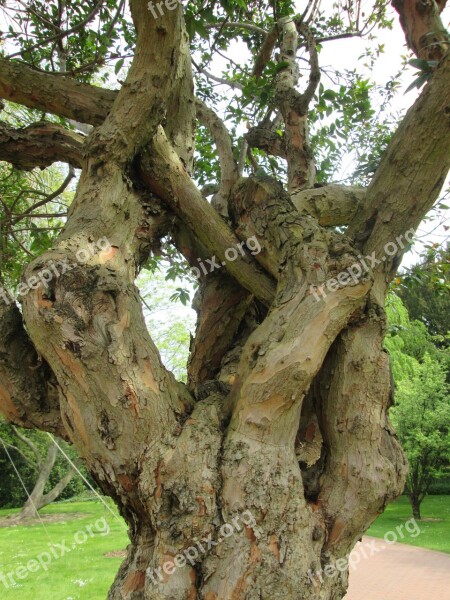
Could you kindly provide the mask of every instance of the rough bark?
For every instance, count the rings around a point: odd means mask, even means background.
[[[436,60],[439,61],[448,51],[450,43],[450,37],[442,22],[440,15],[448,2],[445,0],[393,0],[392,4],[396,9],[400,16],[400,21],[404,31],[408,45],[418,57],[428,61]]]
[[[58,384],[48,365],[38,353],[24,328],[21,314],[13,299],[4,291],[0,299],[0,410],[7,420],[22,427],[47,431],[67,439],[67,433],[63,425],[61,417],[58,393]]]
[[[51,123],[43,122],[17,130],[4,124],[0,124],[0,160],[6,160],[18,168],[24,170],[30,170],[36,167],[44,168],[58,161],[65,162],[77,168],[82,168],[82,155],[84,140],[83,136],[79,135],[60,126]]]
[[[405,246],[366,269],[360,278],[343,282],[337,277],[360,260],[360,254],[383,253],[386,244],[417,224],[434,202],[449,164],[448,57],[443,59],[424,92],[398,129],[368,190],[361,191],[335,186],[316,189],[306,130],[308,106],[318,82],[317,54],[311,32],[287,18],[265,37],[255,75],[259,76],[280,31],[282,65],[276,76],[275,99],[285,123],[285,134],[276,150],[285,153],[289,168],[289,193],[270,177],[239,178],[231,140],[218,116],[201,106],[198,115],[212,131],[222,163],[221,198],[227,221],[207,202],[190,177],[194,106],[189,51],[181,7],[154,20],[143,1],[130,1],[137,34],[136,56],[121,91],[106,93],[68,80],[27,71],[23,65],[0,62],[0,92],[10,99],[96,125],[83,150],[81,178],[66,226],[52,249],[27,266],[26,279],[55,262],[68,261],[73,267],[57,274],[45,289],[37,287],[24,298],[23,310],[30,343],[10,305],[4,308],[1,373],[8,383],[0,407],[10,420],[27,421],[40,428],[57,428],[56,406],[62,425],[104,492],[115,499],[129,527],[130,547],[108,597],[112,600],[221,600],[336,599],[344,596],[349,572],[315,579],[310,576],[345,556],[390,499],[401,493],[405,477],[405,460],[386,416],[391,396],[388,356],[382,347],[385,330],[384,296]],[[176,242],[192,265],[205,256],[219,260],[219,269],[201,280],[196,302],[199,318],[190,358],[188,387],[178,382],[164,367],[147,330],[134,280],[148,252],[168,230],[167,210],[174,224]],[[50,399],[39,377],[34,381],[52,418],[43,418],[32,397],[23,402],[24,377],[8,347],[10,331],[19,329],[27,357],[39,353],[61,391],[58,403]],[[311,76],[303,95],[296,90],[298,74],[295,58],[300,34],[309,47]],[[262,251],[229,261],[227,251],[253,237]],[[220,532],[249,510],[252,518],[227,537]],[[196,556],[169,571],[162,567],[196,546]],[[104,237],[110,243],[81,262],[76,256]],[[28,85],[11,84],[11,76],[24,70]],[[316,290],[335,278],[336,284],[327,294],[318,295]],[[199,542],[222,537],[221,543],[200,550]],[[334,228],[347,225],[345,236]],[[75,91],[69,107],[68,90]]]
[[[360,209],[365,201],[366,197],[366,190],[362,188],[350,187],[331,184],[329,185],[298,191],[291,195],[291,199],[294,205],[301,214],[309,214],[313,216],[318,220],[319,224],[326,227],[335,226],[344,226],[349,224]]]
[[[95,125],[100,125],[110,110],[115,99],[117,92],[96,87],[81,83],[70,78],[38,72],[21,63],[0,58],[0,97],[23,105],[32,108],[36,108],[84,123]]]

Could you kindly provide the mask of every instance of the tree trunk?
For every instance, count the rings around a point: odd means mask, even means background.
[[[38,518],[38,511],[57,499],[57,498],[67,486],[76,472],[72,469],[53,487],[51,491],[46,494],[44,492],[45,487],[49,479],[57,457],[58,450],[55,444],[51,444],[48,449],[46,459],[39,467],[38,476],[33,489],[24,505],[19,513],[11,518],[12,521],[19,523],[28,519],[34,519]]]
[[[265,176],[240,177],[226,127],[200,104],[200,112],[219,147],[223,178],[218,196],[222,218],[204,198],[191,177],[195,111],[189,47],[181,6],[155,19],[142,0],[130,0],[137,37],[136,55],[120,92],[103,93],[81,84],[67,102],[73,83],[38,72],[3,87],[20,102],[41,110],[49,102],[51,111],[68,118],[77,116],[96,126],[75,161],[77,142],[65,143],[67,159],[84,167],[66,225],[52,248],[28,265],[23,278],[31,282],[43,272],[56,274],[44,286],[32,287],[23,300],[23,346],[34,348],[57,382],[61,423],[56,422],[53,398],[51,420],[39,419],[37,427],[64,429],[104,493],[114,498],[129,527],[130,546],[109,595],[109,600],[335,600],[344,596],[348,582],[348,553],[374,520],[403,489],[407,463],[386,415],[392,398],[389,358],[382,345],[386,330],[385,295],[404,251],[401,234],[416,227],[437,198],[450,161],[448,89],[450,57],[443,59],[433,78],[394,136],[367,194],[334,187],[319,200],[313,185],[314,171],[305,118],[320,76],[312,33],[304,34],[310,51],[311,77],[305,94],[297,91],[298,28],[292,19],[284,19],[279,30],[283,60],[278,64],[273,101],[285,121],[284,147],[289,166],[289,195],[280,182]],[[135,279],[150,250],[169,235],[192,267],[219,261],[218,269],[202,277],[195,304],[198,314],[197,332],[191,347],[187,387],[166,370],[145,324]],[[0,387],[0,407],[10,420],[24,421],[20,391],[25,386],[13,364],[0,361],[7,383]],[[369,263],[357,278],[347,275],[364,257]],[[39,413],[31,398],[25,398],[27,411]],[[14,140],[14,158],[26,138]],[[384,251],[387,243],[397,243],[395,253]],[[32,95],[30,79],[40,83]],[[345,234],[329,225],[346,226]]]
[[[412,509],[414,519],[419,520],[421,520],[421,503],[418,498],[409,496],[411,497],[409,497]]]

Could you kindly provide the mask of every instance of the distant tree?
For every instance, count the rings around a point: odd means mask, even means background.
[[[389,412],[409,462],[409,471],[406,482],[406,491],[411,504],[414,518],[421,519],[420,507],[432,481],[444,475],[450,460],[450,394],[443,367],[427,355],[422,364],[416,363],[412,377],[399,382],[396,394],[396,404]]]
[[[450,461],[450,389],[446,381],[446,359],[449,351],[441,351],[432,345],[432,337],[427,331],[423,323],[409,320],[408,314],[400,299],[395,297],[389,302],[388,313],[390,319],[391,331],[386,340],[386,345],[389,349],[395,384],[395,404],[390,410],[390,416],[409,462],[409,471],[407,476],[405,490],[411,504],[414,518],[421,519],[420,507],[432,481],[444,476]]]
[[[165,367],[171,370],[179,380],[186,382],[190,341],[195,330],[195,320],[193,311],[186,305],[190,298],[190,291],[185,289],[187,283],[179,281],[176,265],[168,263],[164,263],[150,272],[146,271],[140,275],[138,282],[144,304],[144,313],[147,326],[158,349]],[[179,301],[183,304],[184,308],[180,306]]]
[[[348,584],[348,569],[310,584],[309,572],[342,559],[404,485],[405,459],[386,415],[391,392],[388,358],[383,346],[386,331],[385,298],[411,236],[437,201],[450,166],[448,95],[450,76],[449,36],[439,15],[445,3],[392,0],[420,73],[413,85],[425,87],[402,120],[386,117],[383,105],[401,94],[396,81],[377,86],[372,72],[384,45],[373,37],[393,24],[387,1],[202,0],[154,2],[145,0],[31,1],[0,2],[5,55],[0,57],[0,96],[4,101],[0,131],[0,158],[22,171],[64,163],[80,172],[74,200],[54,206],[56,190],[33,201],[27,181],[1,205],[2,237],[28,255],[21,277],[21,308],[0,291],[0,412],[15,425],[47,431],[72,442],[105,495],[114,498],[128,526],[130,543],[108,600],[184,600],[188,598],[299,600],[343,598]],[[190,350],[187,382],[180,382],[164,365],[147,328],[135,280],[150,256],[156,257],[165,239],[200,279],[195,305],[198,319]],[[256,523],[176,569],[169,560],[205,538],[215,539],[244,509],[252,512]],[[31,249],[31,231],[51,228],[50,238]],[[93,244],[106,237],[111,246],[81,261]],[[340,65],[338,42],[349,39],[344,65]],[[352,38],[367,37],[364,57]],[[19,270],[14,264],[1,269],[12,280]],[[166,575],[153,582],[151,573],[163,567]],[[347,161],[356,167],[343,181]],[[349,277],[361,260],[360,275]],[[322,52],[333,47],[331,60]]]
[[[450,244],[445,248],[438,248],[430,247],[421,261],[413,267],[408,275],[404,280],[404,284],[399,289],[399,294],[409,313],[411,320],[418,320],[426,324],[428,331],[432,334],[441,336],[440,344],[450,345]]]
[[[18,475],[13,469],[15,478],[19,476],[23,480],[16,483],[27,488],[17,499],[23,498],[25,492],[26,499],[20,512],[12,517],[15,522],[38,517],[38,511],[54,501],[61,495],[68,486],[75,474],[75,470],[68,467],[66,460],[58,460],[58,448],[46,435],[35,431],[25,433],[17,428],[2,423],[0,429],[0,449],[9,462],[9,456],[13,457],[15,467],[18,471]],[[20,467],[25,464],[26,468],[23,478]]]

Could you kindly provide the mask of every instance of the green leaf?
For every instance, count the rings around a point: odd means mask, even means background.
[[[114,68],[115,74],[118,75],[118,74],[122,68],[124,63],[124,59],[122,58],[117,61]]]

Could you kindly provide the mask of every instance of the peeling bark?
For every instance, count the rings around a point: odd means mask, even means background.
[[[82,168],[82,154],[84,142],[84,137],[55,124],[43,122],[39,124],[34,124],[25,128],[17,130],[5,124],[0,124],[0,160],[5,160],[22,170],[30,170],[37,167],[44,169],[57,161],[65,162],[77,168]]]
[[[401,24],[405,33],[407,44],[419,58],[429,61],[442,59],[448,51],[450,42],[450,37],[442,22],[440,15],[444,9],[446,4],[446,0],[393,0],[392,4],[399,14]]]
[[[67,434],[64,428],[61,416],[58,394],[58,383],[48,365],[38,353],[24,328],[21,314],[18,308],[11,298],[1,297],[0,302],[0,410],[7,420],[19,426],[31,429],[38,429],[56,434],[60,437],[67,439]]]
[[[317,53],[310,30],[286,19],[265,37],[254,73],[258,78],[281,33],[281,67],[276,76],[275,98],[285,123],[285,136],[272,139],[273,122],[249,132],[247,142],[286,156],[289,169],[289,193],[271,177],[239,178],[231,140],[221,120],[194,98],[187,37],[180,7],[153,20],[145,2],[130,0],[137,36],[136,56],[121,91],[111,92],[27,69],[23,64],[0,60],[0,96],[95,126],[78,155],[67,137],[57,138],[46,123],[37,144],[49,133],[52,143],[39,150],[34,140],[35,129],[10,133],[1,147],[5,157],[23,167],[45,164],[57,154],[78,162],[83,170],[66,225],[53,247],[26,267],[25,279],[59,262],[71,267],[57,272],[46,288],[36,287],[22,301],[27,334],[17,307],[0,302],[0,410],[12,422],[65,435],[73,442],[102,491],[114,498],[129,527],[130,546],[109,595],[110,600],[329,600],[344,597],[349,573],[316,580],[311,575],[344,557],[389,501],[402,491],[406,462],[386,416],[391,394],[388,358],[382,347],[385,330],[384,297],[404,246],[356,280],[338,281],[337,277],[360,260],[360,252],[379,254],[405,230],[416,227],[436,198],[449,165],[448,88],[450,58],[443,58],[426,89],[399,127],[367,191],[331,185],[316,189],[307,136],[307,109],[318,81]],[[198,319],[196,336],[191,345],[188,387],[166,370],[146,327],[134,279],[148,253],[169,230],[192,266],[201,258],[217,259],[219,270],[202,278],[196,300]],[[221,161],[220,215],[206,200],[189,175],[194,151],[194,110],[212,132]],[[298,74],[295,58],[300,34],[309,47],[311,76],[303,95],[295,90]],[[219,540],[224,526],[232,524],[247,510],[253,518],[215,545],[199,550],[203,539]],[[253,237],[262,251],[228,260],[227,249],[240,247]],[[168,572],[166,566],[195,546],[197,555]],[[109,242],[81,261],[80,253],[106,237]],[[331,292],[318,297],[313,289],[337,279]],[[335,230],[347,225],[345,235]]]

